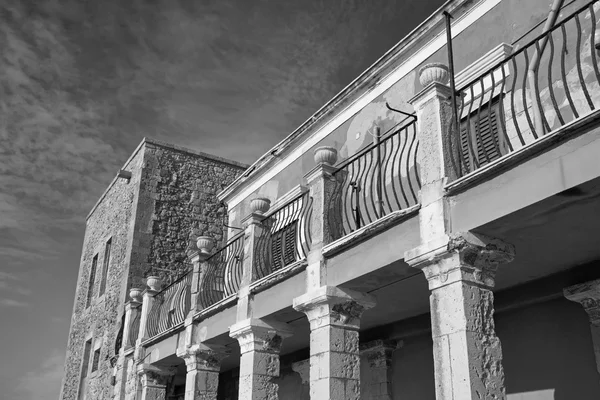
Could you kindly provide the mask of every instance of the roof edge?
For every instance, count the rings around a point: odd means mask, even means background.
[[[133,159],[146,144],[148,144],[197,156],[243,169],[247,169],[249,165],[224,158],[181,146],[165,142],[152,138],[144,137],[120,169],[126,169]],[[118,173],[108,185],[85,218],[86,222],[92,215],[104,199],[116,182],[118,178]]]
[[[316,112],[285,138],[254,162],[245,173],[241,175],[217,195],[220,201],[225,201],[235,193],[249,177],[255,178],[272,160],[279,158],[273,154],[286,150],[319,122],[321,122],[342,103],[346,102],[351,96],[365,94],[360,92],[369,80],[391,64],[400,56],[412,48],[414,44],[426,34],[444,21],[443,11],[454,12],[466,3],[473,2],[472,0],[447,0],[445,3],[383,55],[320,108]],[[477,4],[485,0],[474,2]]]

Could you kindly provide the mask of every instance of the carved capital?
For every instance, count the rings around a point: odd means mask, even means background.
[[[471,283],[490,288],[495,285],[495,275],[499,264],[508,263],[514,259],[515,251],[514,246],[501,240],[470,232],[463,232],[441,237],[424,245],[405,253],[405,261],[413,267],[421,269],[428,280],[431,290],[459,281]]]
[[[402,342],[395,340],[375,340],[370,342],[360,344],[360,355],[365,357],[370,367],[374,368],[391,367],[392,363],[392,356],[394,351],[402,346]]]
[[[568,287],[563,290],[564,296],[569,300],[580,303],[582,305],[589,317],[591,325],[600,326],[600,280],[595,280],[584,283]]]
[[[242,354],[252,351],[256,351],[277,354],[280,352],[283,339],[292,335],[293,331],[287,324],[276,321],[263,320],[259,319],[248,319],[234,325],[230,328],[230,336],[238,341],[240,346],[240,350]]]
[[[360,327],[360,319],[364,311],[375,306],[375,299],[373,296],[351,290],[328,286],[324,286],[316,290],[294,299],[294,309],[305,313],[311,325],[311,330],[317,329],[318,327],[328,325],[334,325],[357,329]]]
[[[137,373],[140,378],[140,381],[143,387],[149,387],[166,386],[168,381],[176,372],[176,367],[167,367],[157,366],[149,364],[140,364],[137,369]]]
[[[219,372],[220,370],[222,360],[229,356],[232,351],[224,346],[214,345],[196,344],[177,351],[177,356],[185,360],[187,372],[199,370],[204,371],[210,371]]]

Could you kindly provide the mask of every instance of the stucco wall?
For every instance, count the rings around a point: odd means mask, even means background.
[[[334,130],[325,138],[284,169],[264,185],[256,190],[240,203],[230,210],[230,225],[240,226],[240,222],[249,212],[249,201],[256,196],[267,197],[274,201],[296,186],[303,183],[303,176],[314,167],[313,150],[320,146],[333,146],[339,150],[340,160],[350,157],[372,142],[374,129],[379,126],[384,133],[406,117],[386,109],[385,103],[389,102],[391,106],[407,112],[413,112],[413,107],[407,102],[422,89],[418,79],[418,70],[422,65],[433,62],[441,62],[447,65],[447,51],[445,45],[433,54],[424,62],[393,85],[386,91]],[[521,38],[528,30],[547,17],[549,10],[550,0],[504,0],[453,39],[455,70],[459,72],[501,43],[512,43],[519,39],[515,44],[515,50],[532,39],[541,32],[541,26],[525,36]],[[588,2],[584,0],[577,0],[562,10],[559,19],[568,15]],[[575,79],[576,72],[573,68],[573,63],[568,61],[567,70],[569,79]],[[590,69],[586,67],[586,80],[592,82],[595,78]],[[546,78],[545,71],[540,71],[541,91]],[[432,38],[431,33],[418,41],[424,45]],[[547,89],[542,95],[542,101],[546,103],[550,101]],[[399,65],[411,56],[407,55],[396,61]],[[521,112],[516,118],[525,118],[522,114],[523,106],[516,103]],[[512,138],[513,144],[517,147],[513,132],[507,132]],[[569,54],[568,59],[574,59],[574,54]],[[581,45],[590,47],[588,42]],[[571,32],[569,37],[575,39]],[[589,62],[584,59],[589,67]]]
[[[76,399],[81,373],[84,344],[89,337],[94,337],[93,347],[101,340],[101,350],[98,371],[89,377],[89,398],[102,400],[112,398],[113,387],[110,382],[113,372],[109,359],[115,355],[115,340],[120,327],[128,286],[145,287],[145,276],[158,275],[168,281],[190,267],[186,258],[186,251],[198,235],[212,236],[219,244],[223,242],[226,208],[218,203],[215,194],[244,170],[246,166],[154,141],[146,141],[123,169],[132,172],[132,180],[118,179],[108,189],[88,218],[83,248],[65,366],[62,399]],[[106,241],[112,237],[112,246],[105,294],[98,298]],[[92,306],[86,309],[87,290],[92,259],[98,253],[98,259]]]

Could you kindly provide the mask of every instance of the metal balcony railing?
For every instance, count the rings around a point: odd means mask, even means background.
[[[183,322],[191,307],[191,289],[192,271],[189,271],[174,282],[155,295],[152,307],[148,314],[147,325],[147,332],[149,337],[153,337],[168,330],[173,327]]]
[[[416,130],[416,117],[410,116],[410,121],[401,123],[387,133],[383,134],[380,142],[371,144],[339,165],[333,174],[336,179],[336,188],[330,200],[328,222],[329,228],[334,240],[344,236],[395,211],[406,209],[418,203],[417,193],[421,186],[417,163],[418,140]]]
[[[454,162],[459,176],[464,176],[501,157],[527,145],[541,137],[595,110],[600,103],[600,75],[597,60],[595,34],[598,22],[595,9],[600,3],[596,0],[584,6],[558,23],[550,30],[540,35],[472,81],[456,91],[460,97],[458,109],[460,144]]]
[[[277,208],[264,217],[262,221],[264,231],[259,237],[255,248],[256,256],[256,273],[255,280],[269,275],[299,260],[306,258],[310,249],[311,242],[310,229],[310,220],[312,212],[313,198],[306,192]]]
[[[244,232],[241,232],[229,241],[227,245],[219,250],[207,260],[208,267],[202,280],[199,295],[200,304],[202,308],[206,308],[218,302],[228,296],[238,292],[242,280],[243,270],[244,240]]]

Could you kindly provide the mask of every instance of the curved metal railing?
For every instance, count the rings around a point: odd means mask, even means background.
[[[191,307],[191,289],[192,271],[189,271],[164,289],[155,295],[152,307],[148,314],[147,325],[147,332],[149,337],[153,337],[183,322]]]
[[[242,232],[236,236],[224,247],[219,250],[207,260],[208,267],[202,281],[199,294],[200,304],[202,308],[208,307],[218,302],[224,298],[238,291],[241,283],[243,272],[244,232]]]
[[[600,103],[600,73],[598,65],[595,37],[598,21],[595,9],[599,4],[598,0],[587,4],[555,25],[552,29],[540,35],[482,74],[456,91],[461,98],[458,112],[460,129],[455,131],[461,136],[453,162],[458,175],[463,176],[501,157],[527,145],[574,120],[595,110]]]
[[[311,242],[310,227],[310,220],[312,213],[312,206],[313,200],[309,193],[305,192],[278,208],[274,210],[262,219],[263,231],[257,241],[255,249],[256,255],[256,271],[253,280],[260,279],[280,269],[306,257],[310,249]]]
[[[417,153],[419,144],[416,131],[416,118],[411,116],[411,120],[388,134],[384,134],[380,142],[368,146],[342,163],[333,174],[336,180],[336,187],[329,203],[328,224],[333,240],[340,238],[392,212],[410,207],[418,203],[418,191],[421,186],[417,162]]]
[[[131,322],[130,329],[128,337],[128,342],[130,346],[135,346],[139,333],[141,317],[141,312],[137,312],[132,321]]]

